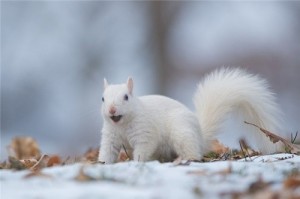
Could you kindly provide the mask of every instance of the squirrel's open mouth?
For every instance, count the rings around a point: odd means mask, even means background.
[[[123,115],[120,115],[116,116],[111,116],[110,118],[115,122],[117,122],[121,120],[122,116]]]

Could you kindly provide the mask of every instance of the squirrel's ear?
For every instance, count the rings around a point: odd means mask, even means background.
[[[106,79],[107,78],[104,78],[103,85],[104,85],[104,89],[106,89],[108,86],[109,85]]]
[[[132,95],[133,87],[133,79],[130,77],[128,77],[127,83],[127,87],[130,94]]]

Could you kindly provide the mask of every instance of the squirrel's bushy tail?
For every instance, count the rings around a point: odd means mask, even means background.
[[[205,138],[209,141],[215,139],[215,135],[219,130],[227,115],[234,112],[241,113],[244,120],[255,124],[272,132],[276,132],[280,129],[281,123],[281,112],[278,107],[274,95],[270,90],[266,81],[258,76],[249,74],[243,70],[236,68],[221,68],[223,69],[217,70],[205,77],[203,81],[199,84],[194,97],[194,102],[196,109],[196,113],[199,120],[202,132]],[[240,124],[245,126],[245,133],[252,135],[257,143],[257,146],[262,153],[270,153],[278,151],[282,146],[279,144],[274,144],[261,132],[257,129],[243,123]]]

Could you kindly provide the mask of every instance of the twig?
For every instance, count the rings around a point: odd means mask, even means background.
[[[220,157],[220,159],[227,160],[230,156],[230,154],[226,152]]]
[[[246,147],[246,152],[250,160],[251,162],[252,160],[250,154],[248,148],[249,150],[249,147],[245,140],[244,139],[244,143]]]
[[[67,163],[67,161],[69,161],[71,157],[69,155],[62,163],[62,165],[66,165]]]
[[[250,160],[251,161],[252,161],[251,157],[249,153],[248,149],[246,149],[246,154],[247,152],[248,157]]]
[[[39,162],[36,162],[31,168],[30,166],[30,170],[35,171],[39,170],[46,167],[47,165],[48,160],[49,162],[49,156],[44,154],[38,161]]]
[[[251,162],[252,160],[250,154],[248,148],[249,150],[249,147],[247,143],[244,139],[241,139],[240,142],[240,146],[241,144],[244,148],[247,154],[249,159],[250,159]]]
[[[243,147],[241,143],[241,141],[239,141],[240,147],[242,152],[245,159],[245,161],[247,161],[245,151],[244,153]]]
[[[254,126],[260,129],[266,136],[270,138],[270,140],[274,143],[276,143],[280,141],[290,150],[290,153],[300,153],[300,145],[297,145],[292,143],[285,139],[281,137],[276,135],[277,134],[271,133],[271,132],[264,129],[252,123],[251,123],[244,121],[244,123]]]
[[[128,158],[130,158],[124,145],[125,144],[122,145],[124,150],[127,157]]]
[[[293,145],[297,137],[298,133],[298,132],[297,130],[295,137],[293,139],[293,133],[291,133],[291,143],[293,143]]]

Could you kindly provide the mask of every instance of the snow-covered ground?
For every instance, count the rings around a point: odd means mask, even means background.
[[[31,172],[27,170],[23,171],[0,170],[1,194],[1,199],[9,199],[24,198],[28,199],[39,198],[45,199],[62,198],[66,199],[70,198],[74,199],[79,198],[116,198],[129,199],[136,198],[140,199],[181,198],[187,199],[202,198],[231,198],[233,193],[248,192],[252,185],[259,184],[267,185],[271,192],[280,192],[285,189],[283,183],[291,173],[300,172],[300,156],[288,154],[277,154],[268,156],[252,157],[250,161],[241,160],[237,161],[221,161],[205,163],[198,163],[194,162],[187,165],[176,165],[173,163],[160,163],[156,161],[144,163],[136,162],[124,162],[111,165],[89,164],[78,164],[52,167],[43,169],[39,175],[32,177],[25,177]],[[300,186],[292,191],[294,196],[300,197]],[[252,189],[259,189],[253,186]]]

